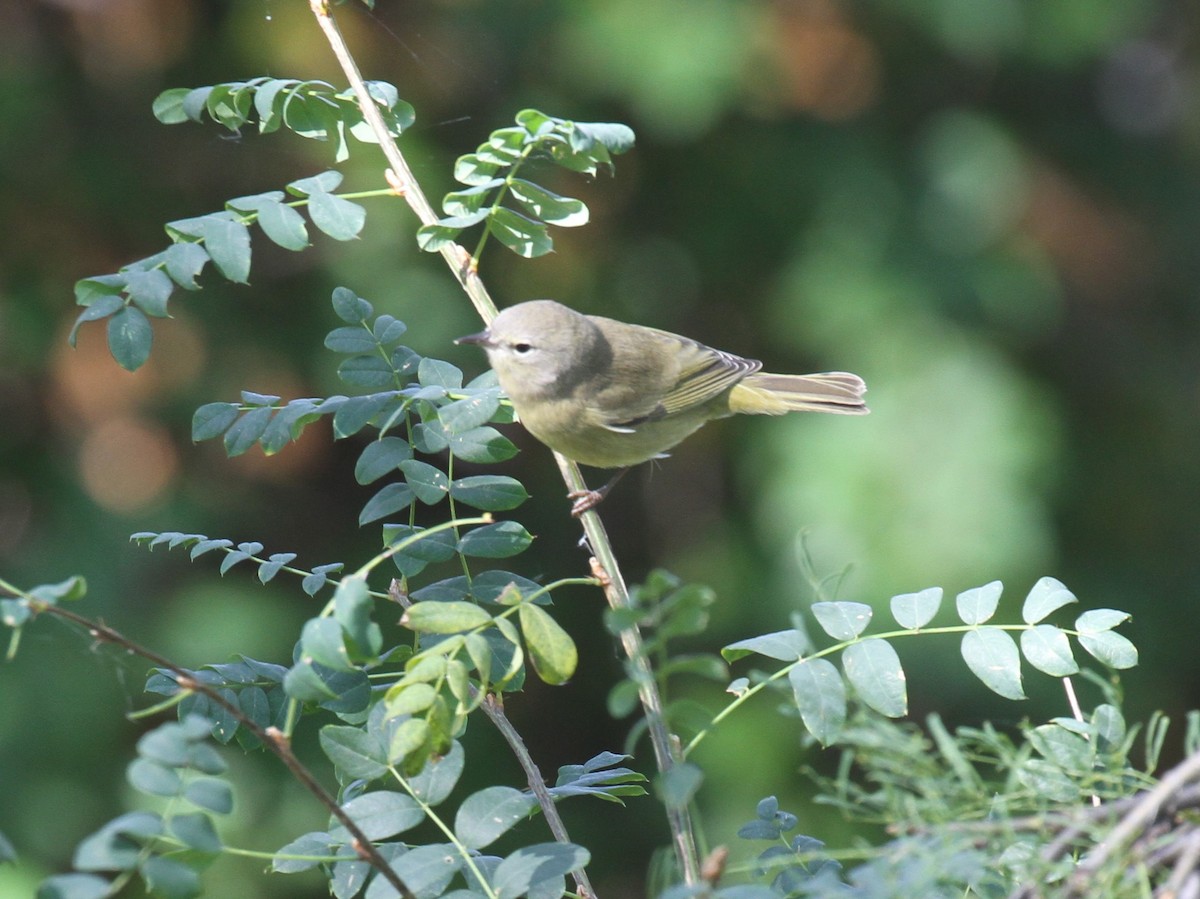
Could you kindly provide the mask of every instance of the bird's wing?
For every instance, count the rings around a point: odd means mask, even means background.
[[[744,358],[712,348],[672,333],[655,329],[645,329],[656,332],[665,345],[664,357],[676,360],[677,365],[672,367],[668,381],[659,387],[663,391],[654,405],[637,415],[622,417],[606,425],[613,430],[626,430],[644,422],[658,420],[704,404],[735,385],[749,374],[761,369],[761,362]]]

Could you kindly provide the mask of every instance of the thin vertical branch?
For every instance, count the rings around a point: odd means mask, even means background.
[[[389,165],[387,180],[396,192],[403,196],[423,224],[435,224],[438,218],[386,126],[330,11],[328,0],[310,0],[310,6],[318,22],[356,95],[365,119],[372,129]],[[658,769],[664,775],[680,762],[672,747],[663,712],[663,703],[637,627],[622,630],[620,639],[631,664],[646,718]],[[610,542],[599,516],[592,510],[582,516],[582,523],[593,553],[604,575],[606,599],[614,609],[629,608],[629,594]],[[439,251],[487,324],[496,316],[496,306],[479,278],[468,250],[456,244],[449,244]],[[699,864],[690,816],[687,809],[667,809],[677,859],[686,883],[693,884],[699,882]],[[577,465],[556,452],[554,456],[570,491],[587,488]]]

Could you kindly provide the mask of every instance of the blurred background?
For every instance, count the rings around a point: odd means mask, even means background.
[[[555,231],[556,254],[526,262],[492,247],[481,272],[501,305],[548,295],[581,309],[678,331],[785,371],[850,369],[868,380],[871,417],[808,416],[719,422],[623,482],[602,511],[631,582],[658,565],[718,591],[710,630],[690,648],[707,650],[784,626],[821,592],[885,607],[889,596],[938,585],[954,593],[1000,578],[1007,621],[1038,576],[1056,575],[1088,606],[1127,609],[1143,663],[1123,678],[1132,720],[1162,708],[1177,720],[1200,701],[1200,658],[1191,624],[1200,575],[1200,361],[1200,82],[1197,7],[1167,0],[882,0],[854,3],[825,0],[379,0],[376,12],[348,3],[336,12],[367,77],[393,82],[419,116],[402,145],[431,198],[453,189],[452,162],[527,105],[573,120],[627,122],[639,139],[610,178],[549,177],[592,208],[587,228]],[[176,294],[147,367],[131,375],[112,362],[96,325],[70,350],[74,282],[160,251],[164,222],[219,210],[227,198],[274,189],[333,165],[331,148],[287,133],[233,135],[214,125],[159,126],[149,109],[159,91],[266,75],[344,81],[302,0],[6,0],[0,21],[0,576],[26,587],[83,573],[91,587],[81,610],[188,666],[227,660],[235,652],[286,663],[299,625],[317,607],[292,580],[260,585],[249,568],[218,577],[215,561],[130,546],[135,530],[184,530],[300,553],[297,564],[360,563],[378,546],[379,529],[355,524],[370,490],[353,483],[359,441],[334,444],[324,423],[271,460],[256,451],[234,460],[188,436],[193,409],[245,389],[292,398],[337,393],[336,360],[322,348],[332,287],[344,284],[409,324],[408,345],[479,374],[483,354],[450,342],[480,325],[439,258],[415,250],[413,218],[401,200],[370,200],[363,239],[289,254],[256,235],[250,287],[208,278],[201,294]],[[121,778],[143,725],[122,716],[142,704],[143,667],[52,621],[38,621],[0,676],[0,828],[19,848],[21,864],[0,868],[0,898],[28,896],[42,875],[67,868],[75,843],[136,799]],[[764,699],[739,712],[697,757],[709,775],[699,799],[709,842],[727,842],[768,792],[802,815],[801,830],[840,846],[848,835],[841,818],[807,806],[800,731]],[[622,745],[629,723],[609,719],[603,697],[621,669],[596,590],[560,593],[556,608],[581,645],[581,674],[566,688],[531,687],[508,704],[545,773]],[[954,639],[899,642],[915,717],[936,709],[953,724],[1013,724],[1067,713],[1059,686],[1030,673],[1027,704],[996,700],[965,670]],[[659,809],[646,798],[625,810],[596,802],[563,807],[574,837],[594,851],[593,877],[603,896],[641,896],[647,852],[667,841]],[[503,469],[524,479],[534,498],[514,514],[540,539],[513,568],[547,579],[583,574],[587,562],[548,452],[512,428],[525,451]],[[230,844],[269,852],[325,817],[270,761],[230,751],[241,807],[222,832]],[[262,864],[221,859],[205,877],[208,894],[251,898],[324,894],[319,878],[259,876]],[[497,739],[478,721],[467,736],[480,785],[522,781]],[[355,143],[343,190],[383,186],[377,150]],[[723,703],[718,685],[679,685],[714,710]],[[633,765],[651,770],[644,745]]]

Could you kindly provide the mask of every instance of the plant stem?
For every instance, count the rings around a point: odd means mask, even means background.
[[[437,224],[438,216],[419,185],[406,161],[388,132],[374,100],[370,95],[356,64],[330,11],[328,0],[310,0],[310,7],[332,50],[355,93],[364,118],[374,133],[390,168],[385,174],[388,182],[397,193],[403,196],[423,225]],[[497,313],[496,307],[478,275],[470,254],[458,244],[448,244],[439,251],[485,322],[490,323]]]
[[[509,745],[511,750],[525,772],[530,789],[540,806],[552,833],[557,841],[565,843],[571,842],[564,823],[548,790],[540,771],[528,751],[520,734],[508,719],[504,711],[503,700],[500,695],[488,693],[480,706]],[[595,897],[595,892],[584,869],[572,872],[580,896]]]
[[[665,775],[682,761],[673,744],[666,724],[661,695],[649,660],[645,652],[640,631],[636,626],[621,629],[620,640],[633,669],[633,678],[637,685],[660,777]],[[629,609],[631,604],[627,587],[619,568],[611,542],[600,518],[593,508],[581,515],[582,523],[607,601],[612,609]],[[667,806],[667,814],[677,861],[687,885],[698,883],[700,878],[697,848],[690,812],[686,807],[674,808]],[[576,464],[556,452],[555,458],[570,492],[588,489]]]
[[[310,0],[311,9],[354,91],[366,121],[372,129],[390,167],[386,179],[408,203],[423,225],[436,224],[438,218],[395,142],[390,135],[330,11],[328,0]],[[662,700],[649,662],[644,652],[640,633],[635,626],[621,631],[620,639],[632,666],[646,718],[658,769],[664,775],[681,762],[672,747],[663,712]],[[604,575],[606,598],[612,608],[629,608],[629,595],[610,542],[599,517],[593,510],[582,515],[582,523],[593,553]],[[466,249],[456,244],[449,244],[439,250],[486,324],[496,316],[496,307],[478,276],[473,259]],[[667,813],[677,860],[687,884],[699,882],[699,865],[690,815],[686,808],[668,809]],[[587,489],[576,464],[556,453],[555,457],[569,490]]]

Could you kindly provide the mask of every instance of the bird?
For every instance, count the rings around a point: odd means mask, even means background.
[[[779,415],[801,410],[856,415],[867,414],[865,381],[855,374],[837,371],[803,375],[763,373],[761,362],[716,349],[671,332],[578,312],[552,299],[521,302],[502,310],[484,331],[459,338],[454,343],[483,347],[489,362],[523,426],[543,444],[579,464],[618,471],[602,488],[571,493],[575,518],[599,504],[628,469],[666,453],[710,420],[741,414]]]

